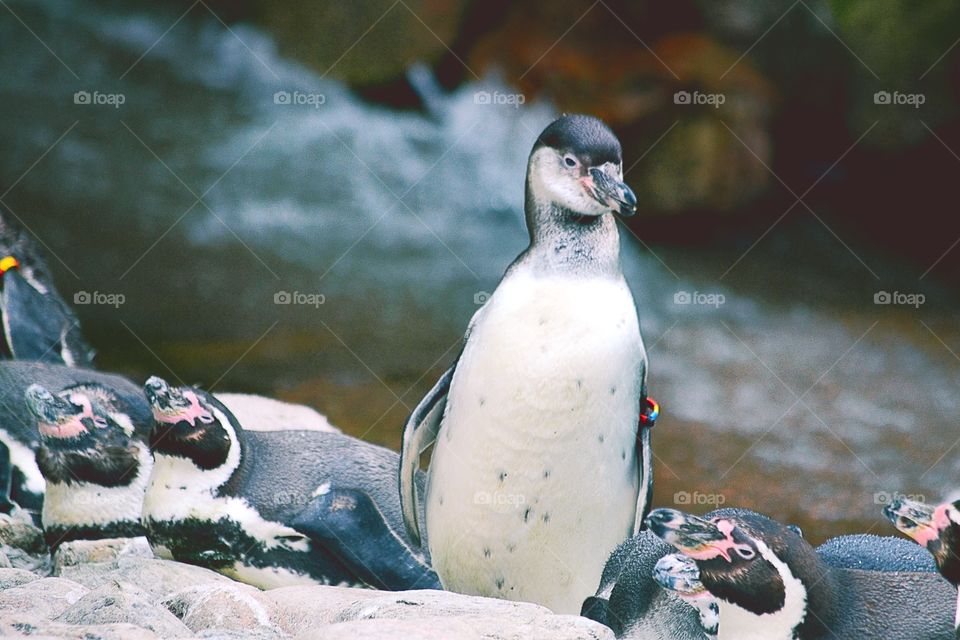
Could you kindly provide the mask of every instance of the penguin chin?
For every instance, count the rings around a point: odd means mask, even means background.
[[[139,461],[140,445],[125,439],[117,442],[93,440],[82,447],[51,447],[45,442],[38,447],[36,455],[37,464],[47,482],[57,484],[91,483],[107,487],[127,486],[135,478]]]
[[[150,446],[154,453],[189,459],[198,468],[206,471],[218,468],[226,462],[231,444],[226,432],[216,419],[213,423],[199,423],[195,426],[186,420],[171,424],[158,423],[151,433]]]

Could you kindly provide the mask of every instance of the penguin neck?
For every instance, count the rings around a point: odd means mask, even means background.
[[[819,637],[830,627],[835,617],[834,607],[839,595],[836,578],[828,567],[822,563],[812,550],[807,554],[805,549],[798,550],[803,556],[789,563],[780,557],[763,542],[755,540],[760,555],[775,568],[784,586],[784,599],[782,607],[773,613],[758,614],[723,599],[718,600],[720,610],[718,636],[719,640],[790,640]]]
[[[521,264],[538,272],[616,278],[621,276],[619,235],[613,214],[605,214],[597,216],[583,215],[561,207],[553,202],[538,198],[533,192],[528,178],[527,183],[525,213],[531,243],[514,264]]]

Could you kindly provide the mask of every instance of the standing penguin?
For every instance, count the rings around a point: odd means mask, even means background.
[[[585,597],[592,594],[612,549],[641,527],[652,483],[648,429],[637,426],[655,416],[645,411],[647,362],[634,301],[621,270],[616,215],[635,214],[636,198],[622,180],[621,143],[604,123],[590,116],[569,115],[552,122],[536,140],[527,165],[525,208],[530,244],[506,272],[495,292],[471,320],[460,357],[416,408],[404,429],[401,471],[401,490],[405,524],[413,540],[420,539],[414,478],[420,453],[436,440],[426,493],[425,539],[444,588],[463,593],[537,602],[561,613],[578,613]]]
[[[0,338],[0,357],[86,367],[92,366],[93,351],[81,335],[78,318],[56,290],[50,270],[32,238],[22,229],[0,214],[0,319],[3,323]]]

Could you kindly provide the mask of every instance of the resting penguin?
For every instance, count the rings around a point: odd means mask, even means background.
[[[596,595],[585,598],[580,614],[607,626],[615,632],[616,638],[634,640],[701,640],[704,636],[697,613],[691,606],[672,593],[664,590],[654,581],[654,570],[659,560],[673,551],[671,547],[648,531],[642,531],[617,547],[611,555],[604,569]]]
[[[0,215],[0,315],[2,315],[3,339],[0,343],[0,357],[65,364],[70,366],[91,367],[93,352],[82,337],[76,316],[57,291],[45,261],[30,236]]]
[[[46,483],[41,522],[47,543],[54,551],[61,543],[73,540],[130,537],[145,535],[140,520],[145,488],[152,469],[152,457],[145,441],[138,437],[128,416],[130,409],[110,388],[91,385],[74,385],[55,395],[35,383],[26,390],[25,399],[28,408],[35,418],[40,437],[36,450],[36,461]]]
[[[577,613],[584,598],[591,594],[614,547],[641,528],[652,482],[648,428],[637,428],[640,417],[646,418],[646,357],[633,298],[621,271],[616,214],[633,215],[637,199],[622,180],[621,143],[604,123],[590,116],[574,115],[557,119],[542,132],[533,147],[527,167],[525,212],[531,243],[507,270],[495,292],[471,320],[459,358],[415,409],[404,429],[401,471],[404,517],[411,539],[419,540],[418,497],[413,480],[421,452],[435,440],[426,496],[425,527],[434,566],[445,588],[462,593],[536,602],[562,613]]]
[[[703,633],[716,635],[715,599],[703,590],[698,578],[694,580],[694,572],[699,573],[695,566],[675,558],[662,564],[658,563],[674,549],[649,532],[643,532],[620,545],[608,560],[596,595],[585,600],[580,614],[609,626],[621,640],[645,640],[649,638],[674,638],[674,633],[680,633],[679,637],[702,637],[694,631],[671,632],[664,634],[662,629],[670,627],[671,620],[684,629],[690,626],[690,611],[683,613],[664,605],[671,601],[653,587],[654,583],[675,593],[698,611]],[[936,570],[927,553],[903,539],[866,535],[849,535],[830,539],[815,551],[826,564],[839,568],[887,571],[928,572]],[[706,514],[705,519],[717,517],[734,518],[760,514],[746,509],[724,508]],[[802,537],[801,529],[787,524],[788,529]]]
[[[720,612],[718,639],[725,640],[809,640],[831,638],[855,638],[865,640],[932,640],[953,638],[952,620],[954,596],[949,585],[934,574],[837,569],[826,564],[802,537],[779,523],[759,514],[744,514],[733,518],[717,517],[705,519],[670,509],[657,509],[646,518],[650,530],[696,562],[703,585],[718,601]]]
[[[883,509],[884,513],[901,532],[909,536],[932,555],[939,571],[955,588],[960,584],[960,500],[953,502],[947,502],[934,506],[911,500],[900,498],[893,501]],[[955,619],[956,636],[960,638],[960,595],[958,595]]]
[[[109,413],[109,419],[131,433],[141,442],[146,443],[153,423],[152,414],[140,387],[120,376],[53,364],[17,361],[2,361],[0,365],[0,441],[4,446],[0,451],[0,496],[5,497],[0,502],[8,502],[7,512],[16,505],[39,517],[46,483],[34,456],[41,441],[35,416],[31,414],[24,400],[26,389],[35,382],[55,394],[71,390],[90,397],[106,399],[97,406]],[[9,455],[2,455],[5,448]]]
[[[144,385],[157,422],[150,440],[156,463],[143,505],[143,522],[156,555],[206,567],[262,588],[302,584],[359,584],[390,590],[440,587],[426,559],[413,552],[403,537],[396,477],[399,459],[395,453],[338,433],[314,431],[245,431],[225,406],[208,393],[193,387],[173,388],[155,376]]]
[[[699,570],[693,560],[681,554],[669,554],[659,559],[654,568],[653,575],[654,579],[663,589],[674,592],[682,599],[690,604],[698,613],[703,634],[706,638],[713,639],[717,637],[719,622],[719,605],[717,599],[706,590],[699,578]]]

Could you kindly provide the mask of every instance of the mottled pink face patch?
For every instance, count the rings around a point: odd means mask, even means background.
[[[951,503],[945,503],[938,506],[934,511],[932,519],[929,523],[917,523],[917,527],[908,533],[916,542],[922,546],[926,547],[932,542],[939,540],[940,533],[950,526],[950,520],[948,512]]]
[[[719,520],[714,523],[717,528],[725,537],[725,539],[702,544],[694,549],[685,549],[684,554],[695,560],[710,560],[718,557],[722,557],[728,562],[732,562],[731,552],[740,549],[749,549],[749,546],[744,544],[735,542],[733,538],[733,532],[736,527],[735,523],[728,520]]]
[[[38,423],[38,430],[42,436],[52,438],[71,438],[76,437],[88,431],[82,420],[89,419],[95,426],[103,428],[107,426],[106,420],[94,414],[89,398],[81,394],[71,394],[69,400],[72,404],[81,407],[81,412],[70,417],[56,424],[42,422]]]
[[[171,424],[175,424],[182,421],[189,422],[191,426],[196,426],[197,419],[204,424],[209,424],[213,422],[214,418],[212,414],[201,406],[198,398],[194,392],[190,391],[183,391],[182,396],[191,402],[189,406],[178,411],[162,412],[154,409],[154,418],[160,422]]]

